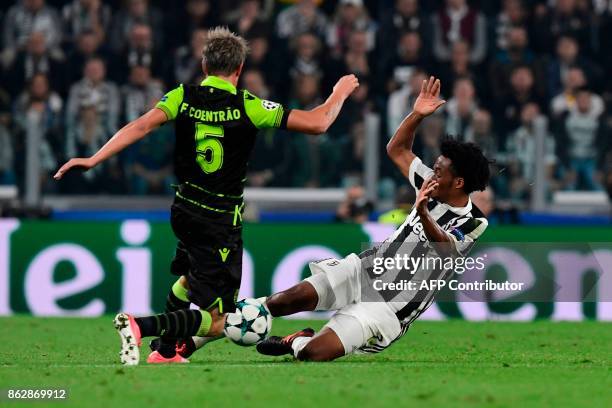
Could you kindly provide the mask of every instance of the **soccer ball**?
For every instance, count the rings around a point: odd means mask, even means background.
[[[256,344],[268,337],[272,327],[272,317],[261,300],[252,298],[247,298],[237,302],[235,312],[227,314],[224,330],[225,335],[236,344],[243,346],[251,346]]]

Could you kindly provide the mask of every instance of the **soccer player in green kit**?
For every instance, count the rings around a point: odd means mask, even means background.
[[[336,119],[344,102],[359,85],[354,74],[340,78],[326,102],[309,111],[290,110],[277,103],[260,99],[246,90],[236,88],[248,50],[245,40],[225,28],[218,27],[209,31],[203,54],[203,69],[206,77],[200,85],[181,85],[166,94],[155,107],[121,129],[95,154],[88,158],[73,158],[61,167],[54,177],[58,180],[73,168],[88,170],[136,142],[167,121],[175,121],[176,135],[174,169],[179,183],[171,210],[171,224],[178,241],[170,272],[179,277],[169,292],[164,314],[137,318],[125,313],[119,313],[113,321],[122,341],[120,357],[123,364],[134,365],[139,363],[139,348],[142,337],[161,336],[152,345],[153,350],[146,361],[150,363],[184,363],[195,348],[192,335],[212,340],[223,335],[224,314],[235,310],[235,301],[241,282],[243,192],[248,161],[259,128],[279,128],[315,135],[324,133]],[[189,310],[190,302],[198,305],[200,310]]]

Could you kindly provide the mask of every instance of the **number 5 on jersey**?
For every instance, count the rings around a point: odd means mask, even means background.
[[[224,156],[223,145],[219,139],[224,137],[224,130],[222,126],[214,126],[202,123],[196,123],[195,142],[196,140],[196,161],[204,172],[204,173],[209,174],[214,172],[220,169],[223,163],[223,154]]]

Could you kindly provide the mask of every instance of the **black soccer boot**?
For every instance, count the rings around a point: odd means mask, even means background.
[[[314,337],[315,331],[311,328],[306,328],[285,337],[275,336],[271,336],[257,344],[256,349],[261,354],[272,356],[279,356],[287,354],[293,354],[292,345],[295,338],[300,337]]]

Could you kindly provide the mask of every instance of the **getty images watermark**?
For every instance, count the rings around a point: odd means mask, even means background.
[[[416,302],[431,297],[427,294],[435,290],[437,302],[503,302],[507,303],[570,302],[598,302],[601,314],[612,316],[612,242],[491,242],[476,244],[466,242],[433,244],[425,241],[412,242],[387,242],[363,245],[364,251],[359,255],[361,269],[360,278],[361,300],[365,302]]]
[[[451,271],[457,274],[462,274],[467,270],[485,271],[487,253],[480,256],[448,256],[444,257],[427,255],[422,253],[414,256],[404,253],[396,253],[387,257],[379,255],[375,255],[371,258],[372,262],[371,273],[377,277],[370,280],[372,288],[377,291],[406,291],[437,290],[445,288],[455,291],[520,291],[524,289],[525,282],[514,282],[506,281],[498,282],[488,279],[481,281],[472,281],[465,282],[458,279],[440,277],[438,271],[447,271],[444,276],[449,275]],[[410,274],[409,278],[397,278],[400,271]],[[390,271],[399,271],[392,280],[388,280],[393,275]],[[415,280],[415,275],[420,271],[422,276]]]
[[[510,302],[515,303],[538,302],[612,302],[612,242],[536,243],[514,242],[499,243],[489,242],[471,247],[474,243],[432,243],[420,241],[416,242],[386,242],[375,244],[364,244],[364,251],[359,255],[361,269],[360,288],[362,302],[414,302],[429,298],[431,292],[436,292],[436,302]]]

